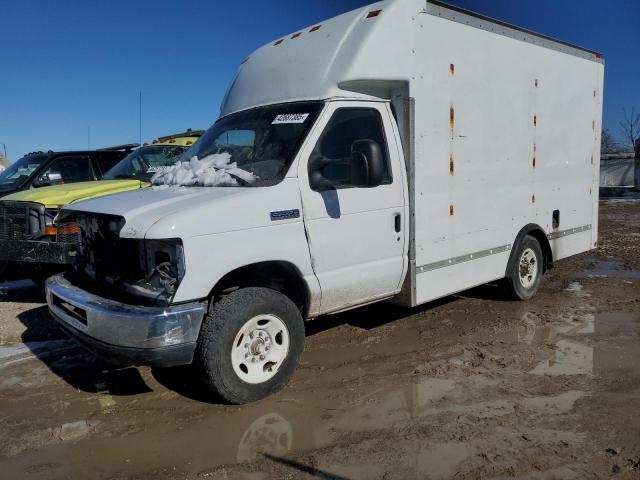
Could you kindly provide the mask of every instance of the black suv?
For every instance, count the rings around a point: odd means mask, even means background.
[[[48,152],[33,152],[10,164],[4,171],[0,172],[0,197],[22,190],[37,187],[54,185],[60,183],[69,183],[98,180],[112,167],[131,152],[139,144],[128,144],[108,148],[90,151]]]

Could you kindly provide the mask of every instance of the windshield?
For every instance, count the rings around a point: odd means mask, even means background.
[[[298,102],[256,108],[229,115],[219,120],[182,156],[177,164],[156,174],[152,180],[155,185],[212,186],[262,186],[275,184],[285,175],[302,142],[322,107],[322,102]]]
[[[4,171],[0,172],[0,189],[4,190],[19,187],[27,181],[34,173],[47,159],[47,155],[30,155],[20,159],[8,166]]]
[[[107,180],[131,178],[147,182],[151,182],[151,177],[158,172],[175,164],[179,157],[186,151],[188,147],[176,145],[150,145],[137,149],[119,162],[106,173],[103,178]]]

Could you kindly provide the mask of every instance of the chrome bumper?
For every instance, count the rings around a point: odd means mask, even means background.
[[[46,285],[46,297],[50,312],[62,327],[95,354],[117,364],[169,366],[190,363],[192,359],[201,324],[206,312],[205,306],[200,303],[195,303],[165,307],[150,307],[134,306],[114,301],[91,294],[73,285],[62,274],[48,278]]]

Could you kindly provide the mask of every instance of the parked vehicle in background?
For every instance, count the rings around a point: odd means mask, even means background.
[[[99,180],[113,166],[132,151],[139,144],[128,144],[103,149],[87,151],[41,152],[33,152],[21,158],[8,166],[4,171],[0,172],[0,198],[18,191],[61,184]]]
[[[78,228],[80,237],[75,272],[47,279],[47,305],[61,326],[95,353],[115,363],[166,366],[195,363],[210,389],[231,403],[257,400],[282,388],[294,372],[304,346],[304,320],[383,300],[414,306],[488,282],[501,281],[513,298],[525,300],[536,294],[544,271],[558,260],[597,247],[598,181],[604,62],[597,53],[430,0],[383,1],[342,15],[271,42],[251,54],[242,64],[223,101],[221,117],[175,166],[154,177],[155,187],[77,203],[62,210],[59,228]]]
[[[173,165],[177,160],[204,132],[189,130],[182,133],[161,137],[149,145],[143,146],[134,150],[110,168],[99,181],[78,182],[25,190],[3,197],[0,201],[0,262],[11,262],[4,267],[25,276],[30,276],[38,281],[43,280],[52,273],[62,270],[74,260],[73,249],[78,241],[78,229],[70,227],[60,229],[56,227],[54,220],[60,209],[66,205],[82,200],[134,189],[138,189],[150,186],[150,180],[154,173],[161,169]],[[97,158],[101,157],[102,151],[97,151]]]

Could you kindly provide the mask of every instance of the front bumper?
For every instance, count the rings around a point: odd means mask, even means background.
[[[194,303],[164,307],[151,307],[133,306],[103,298],[85,291],[73,285],[62,274],[48,278],[46,285],[46,297],[50,312],[63,329],[96,355],[112,363],[120,365],[146,365],[163,367],[188,364],[192,362],[200,327],[206,311],[205,305],[201,303]]]
[[[48,241],[20,240],[4,241],[0,245],[0,260],[33,263],[66,264],[73,263],[75,256],[75,245],[64,243]]]

